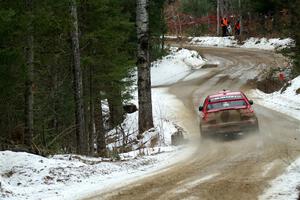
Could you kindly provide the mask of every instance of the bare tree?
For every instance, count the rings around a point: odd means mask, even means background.
[[[85,125],[84,111],[83,100],[83,96],[82,75],[80,63],[80,52],[79,45],[78,24],[77,9],[76,0],[70,0],[71,15],[72,29],[71,33],[73,57],[73,61],[74,83],[74,91],[75,107],[76,129],[77,152],[77,153],[84,154],[88,154],[88,149],[86,132]]]
[[[240,30],[240,37],[242,34],[243,27],[242,24],[242,11],[241,4],[241,0],[239,0],[239,16]]]
[[[217,36],[219,36],[220,32],[220,2],[219,1],[221,0],[217,0]]]
[[[34,74],[33,76],[34,62],[34,49],[33,51],[34,45],[33,28],[32,24],[33,16],[32,9],[33,5],[32,4],[32,0],[26,0],[25,3],[27,13],[29,21],[28,20],[27,31],[27,37],[26,54],[27,64],[26,62],[27,70],[27,76],[25,92],[25,125],[24,140],[24,144],[30,148],[32,147],[33,129],[33,80]]]
[[[148,15],[149,1],[147,0],[137,0],[136,3],[137,4],[136,11],[137,38],[138,40],[137,64],[138,70],[138,89],[139,111],[139,133],[141,134],[145,131],[153,127],[152,101],[151,96],[151,86],[150,71],[149,48],[149,13]]]

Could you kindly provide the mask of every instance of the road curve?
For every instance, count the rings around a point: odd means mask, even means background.
[[[177,117],[180,121],[180,125],[184,127],[191,136],[197,143],[198,147],[188,160],[179,163],[162,172],[153,175],[122,188],[89,198],[94,200],[99,199],[125,200],[138,199],[148,200],[153,199],[191,200],[195,199],[208,200],[218,199],[227,200],[237,199],[250,200],[257,199],[264,189],[268,186],[268,182],[280,174],[289,163],[299,156],[299,121],[285,115],[258,105],[254,105],[260,124],[260,134],[243,137],[233,140],[208,140],[202,141],[199,137],[199,123],[197,113],[197,108],[205,96],[209,93],[224,89],[239,90],[246,91],[253,86],[247,85],[247,78],[253,78],[253,72],[261,73],[266,68],[282,65],[285,60],[282,56],[266,51],[238,49],[202,48],[190,47],[200,52],[201,55],[211,61],[219,61],[218,67],[199,70],[199,78],[189,77],[169,87],[169,92],[175,95],[184,103]]]

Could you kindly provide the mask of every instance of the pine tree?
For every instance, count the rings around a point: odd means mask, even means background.
[[[75,113],[76,117],[76,126],[77,148],[77,153],[88,155],[87,145],[87,141],[85,125],[84,113],[83,100],[82,74],[80,64],[80,54],[79,43],[78,26],[77,7],[76,0],[70,0],[71,18],[72,26],[71,35],[73,55],[74,79],[74,96],[76,105],[76,109]]]
[[[14,148],[24,143],[25,115],[24,109],[29,107],[25,104],[24,90],[29,88],[34,96],[34,104],[30,107],[33,125],[30,130],[34,130],[34,137],[26,137],[26,143],[34,144],[39,149],[39,153],[75,153],[77,144],[80,144],[76,152],[93,155],[94,151],[94,143],[97,142],[97,150],[101,155],[106,155],[105,127],[103,125],[101,101],[108,100],[111,113],[111,126],[115,126],[122,122],[124,115],[123,104],[131,98],[132,85],[134,81],[132,77],[136,55],[136,43],[135,14],[134,10],[135,0],[99,0],[78,1],[77,8],[77,21],[80,32],[80,37],[76,33],[76,29],[73,24],[76,14],[70,15],[70,7],[74,7],[76,1],[33,1],[29,0],[26,2],[32,3],[32,10],[24,10],[24,2],[14,1],[0,1],[0,8],[0,65],[1,100],[0,105],[1,110],[0,117],[1,136],[0,141],[1,149]],[[82,72],[82,88],[75,100],[74,95],[74,88],[72,82],[77,83],[77,92],[80,84],[80,77],[74,80],[73,68]],[[152,32],[156,39],[163,31],[161,22],[152,21],[155,27]],[[154,1],[152,13],[161,13],[163,10],[156,10],[155,6],[162,6],[161,1]],[[34,76],[27,86],[23,84],[28,80],[28,72],[34,72]],[[75,136],[77,127],[83,130],[78,137]],[[81,113],[79,118],[73,113]],[[75,34],[70,37],[71,31]],[[32,40],[23,39],[32,37]],[[24,49],[29,51],[26,55]],[[34,67],[33,71],[28,69]]]
[[[26,50],[27,76],[25,92],[25,125],[24,140],[24,144],[30,148],[32,147],[33,129],[33,86],[34,82],[33,84],[34,73],[33,75],[34,67],[34,46],[33,27],[32,23],[33,17],[33,13],[32,12],[33,8],[33,4],[32,0],[26,0],[25,5],[28,17],[27,31],[27,35],[26,37],[27,41]]]
[[[21,16],[19,13],[25,14],[20,10],[24,10],[24,4],[23,2],[16,5],[12,1],[7,1],[3,2],[0,2],[0,47],[1,45],[0,54],[0,127],[2,131],[0,133],[0,150],[9,148],[13,145],[23,143],[23,127],[20,125],[24,123],[24,86],[26,74],[25,71],[25,65],[24,52],[22,46],[23,42],[20,38],[20,35],[24,36],[25,29],[21,25]]]

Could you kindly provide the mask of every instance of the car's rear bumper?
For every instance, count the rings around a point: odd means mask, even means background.
[[[207,134],[218,134],[233,133],[246,132],[253,131],[257,131],[258,129],[258,122],[256,118],[251,118],[251,119],[239,121],[237,122],[227,122],[212,124],[201,124],[201,131],[205,132]]]

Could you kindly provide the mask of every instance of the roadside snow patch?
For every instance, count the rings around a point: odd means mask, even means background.
[[[237,42],[234,38],[233,36],[229,37],[197,37],[191,38],[190,37],[191,41],[190,43],[196,45],[206,47],[235,47],[237,46]]]
[[[151,80],[152,86],[170,85],[182,79],[188,75],[193,70],[201,68],[205,63],[201,56],[195,51],[184,49],[179,50],[179,49],[174,47],[169,50],[171,50],[170,54],[164,57],[160,60],[156,61],[152,63],[151,72]]]
[[[257,49],[270,50],[280,50],[286,48],[293,47],[295,44],[294,40],[290,38],[281,39],[279,38],[274,38],[270,39],[264,38],[256,38],[252,37],[243,42],[242,41],[243,45],[239,45],[237,40],[232,36],[230,37],[193,37],[195,38],[190,37],[189,39],[191,39],[190,44],[198,46],[207,47],[228,47],[249,48]]]
[[[151,142],[156,140],[157,142],[155,146],[165,147],[171,145],[171,135],[178,131],[175,124],[176,120],[175,115],[178,106],[181,102],[177,100],[175,96],[168,93],[168,88],[152,88],[152,103],[154,123],[155,128],[151,129],[143,134],[143,138],[138,143],[134,144],[136,140],[138,133],[138,111],[131,114],[127,114],[126,118],[119,128],[119,140],[112,143],[108,144],[108,148],[111,150],[116,147],[122,147],[123,143],[123,137],[122,132],[123,130],[126,137],[127,143],[132,143],[132,149],[133,151],[141,147],[141,145],[147,148],[153,146]],[[115,129],[114,129],[107,134],[113,136],[117,134]],[[137,90],[134,94],[135,99],[137,99]],[[139,103],[136,101],[132,101],[137,105]]]
[[[140,151],[134,151],[120,156],[127,158],[131,157],[130,160],[111,162],[103,161],[102,158],[92,158],[76,155],[57,155],[51,158],[47,158],[31,154],[18,152],[4,151],[0,151],[0,200],[21,200],[26,199],[31,200],[42,199],[65,200],[69,200],[77,199],[95,191],[101,189],[109,188],[122,185],[127,182],[136,178],[144,176],[149,173],[155,171],[176,161],[176,156],[178,148],[172,147],[161,147],[159,148],[147,149],[149,156],[140,157]],[[85,162],[92,162],[86,165]]]
[[[283,39],[277,38],[270,39],[264,38],[255,38],[251,37],[245,41],[243,45],[239,46],[242,48],[255,48],[267,50],[274,50],[278,49],[278,50],[293,46],[294,46],[294,41],[290,38]]]
[[[300,88],[300,76],[299,76],[291,81],[291,85],[281,94],[280,91],[275,92],[270,94],[267,94],[257,89],[255,90],[251,90],[249,94],[251,96],[255,99],[257,103],[264,106],[277,111],[291,116],[299,120],[300,120],[300,94],[296,94],[296,90]]]
[[[267,189],[264,193],[264,194],[259,197],[259,200],[285,200],[290,199],[290,200],[294,199],[298,199],[299,192],[297,188],[300,184],[300,159],[298,159],[290,165],[286,170],[286,172],[271,182],[270,188]]]

